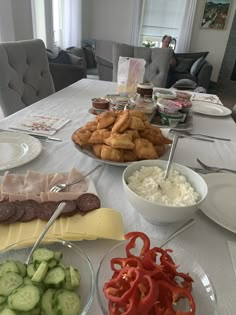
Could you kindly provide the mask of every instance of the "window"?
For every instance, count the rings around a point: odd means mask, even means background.
[[[151,42],[154,47],[161,47],[161,39],[165,34],[177,39],[181,25],[185,8],[186,0],[146,0],[144,3],[143,14],[141,26],[140,39],[140,46],[144,43]]]

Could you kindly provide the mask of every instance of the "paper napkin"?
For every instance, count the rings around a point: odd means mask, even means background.
[[[235,277],[236,275],[236,242],[228,241],[227,240],[228,244],[229,250],[233,266],[235,273]]]
[[[55,117],[51,117],[42,115],[34,115],[32,116],[27,116],[23,119],[15,123],[15,124],[9,127],[12,129],[20,130],[24,131],[37,134],[50,135],[50,136],[54,134],[66,124],[71,120],[68,119]]]

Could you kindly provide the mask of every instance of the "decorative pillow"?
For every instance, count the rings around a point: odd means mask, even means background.
[[[70,64],[72,63],[69,55],[66,51],[62,50],[61,50],[55,58],[52,58],[48,57],[49,62],[53,63],[66,64]]]
[[[175,84],[171,87],[177,88],[175,89],[186,90],[191,90],[196,88],[197,87],[197,83],[195,81],[188,79],[182,79],[175,82]]]
[[[72,54],[68,54],[70,55],[71,63],[74,65],[78,65],[83,66],[85,64],[85,60],[82,58]]]
[[[176,64],[175,71],[181,73],[188,73],[190,70],[195,60],[191,58],[183,58],[180,57],[176,58]]]
[[[199,72],[201,68],[205,63],[206,62],[205,57],[201,56],[203,57],[198,58],[193,64],[190,70],[190,74],[194,76],[198,76],[197,75]]]
[[[83,50],[85,55],[86,65],[87,63],[87,68],[95,68],[97,65],[95,58],[94,50],[93,50],[92,46],[87,46],[89,45],[85,46],[84,45]]]

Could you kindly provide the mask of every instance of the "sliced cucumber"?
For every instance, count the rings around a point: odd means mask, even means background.
[[[6,301],[7,297],[6,296],[2,296],[1,294],[0,299],[0,305],[4,303]]]
[[[64,270],[60,267],[57,267],[50,269],[44,279],[44,283],[47,285],[52,285],[57,286],[63,283],[65,279],[65,274]]]
[[[56,251],[54,253],[54,259],[58,261],[58,262],[62,259],[63,255],[62,252]]]
[[[56,312],[53,306],[54,297],[56,290],[54,289],[48,289],[43,295],[41,301],[41,307],[42,313],[43,311],[45,315],[56,315]]]
[[[34,309],[38,304],[40,300],[40,292],[36,285],[27,284],[19,288],[10,295],[9,294],[8,300],[8,304],[11,309],[18,311],[30,311]]]
[[[36,269],[33,263],[32,263],[28,265],[27,268],[27,276],[31,279],[35,273],[36,271]]]
[[[55,259],[53,259],[49,261],[48,264],[48,268],[50,269],[54,267],[58,264],[58,261]]]
[[[63,285],[63,288],[67,290],[74,290],[73,286],[72,288],[71,279],[70,270],[71,269],[67,268],[63,271],[65,271],[65,281]]]
[[[34,282],[42,282],[44,278],[45,277],[48,270],[48,266],[47,262],[43,261],[42,261],[31,279]]]
[[[46,248],[39,248],[35,250],[33,254],[33,261],[36,262],[49,261],[54,258],[54,252]]]
[[[26,265],[19,261],[15,261],[15,263],[17,266],[22,277],[25,277],[26,275],[27,270]]]
[[[79,297],[75,292],[66,290],[59,290],[55,295],[55,302],[56,314],[67,315],[78,315],[80,310],[81,304],[80,298]]]
[[[77,270],[71,266],[70,265],[70,270],[71,284],[73,288],[78,288],[80,284],[80,273],[77,271],[79,270]]]
[[[4,308],[0,313],[0,315],[17,315],[14,311],[8,308]]]
[[[0,295],[7,296],[15,289],[19,287],[23,282],[23,278],[18,273],[12,272],[6,272],[0,279]]]
[[[6,262],[0,265],[0,277],[6,273],[8,272],[12,272],[19,273],[19,270],[15,262],[13,261],[6,261]]]

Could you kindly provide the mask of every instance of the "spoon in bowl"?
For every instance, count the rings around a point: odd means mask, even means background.
[[[164,180],[168,177],[172,162],[175,151],[179,137],[180,136],[176,133],[174,133],[174,136],[172,144],[171,149],[168,160],[167,165],[164,176]]]

